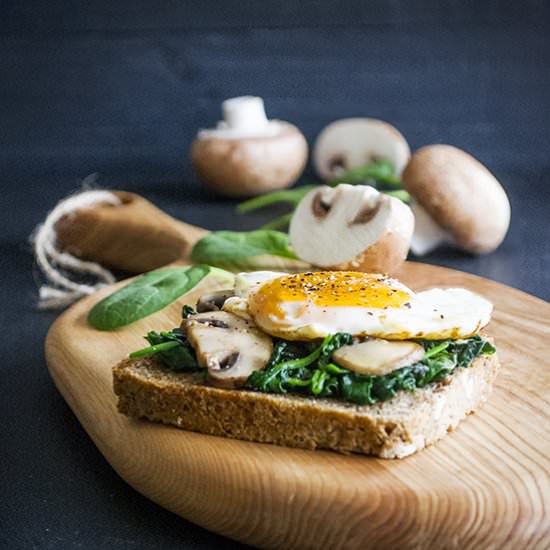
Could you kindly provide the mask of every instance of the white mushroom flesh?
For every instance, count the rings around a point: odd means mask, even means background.
[[[256,137],[272,137],[278,134],[281,128],[280,122],[273,120],[268,120],[265,111],[263,99],[261,97],[249,96],[242,96],[225,100],[222,104],[222,109],[224,120],[219,122],[215,128],[211,129],[203,129],[198,132],[198,139],[207,138],[238,139]]]
[[[387,374],[405,366],[409,366],[421,360],[425,353],[424,348],[415,342],[407,341],[391,341],[373,338],[362,342],[344,346],[335,351],[333,355],[334,362],[343,367],[360,374],[379,376]]]
[[[224,311],[216,311],[198,314],[188,318],[182,324],[190,343],[196,352],[197,360],[201,367],[208,369],[208,380],[214,386],[226,388],[235,388],[243,385],[252,372],[263,369],[271,356],[273,346],[271,338],[257,329],[254,323]]]
[[[305,196],[298,206],[291,221],[289,233],[290,242],[296,254],[302,259],[314,265],[322,267],[333,267],[350,262],[361,255],[384,236],[391,234],[393,242],[401,242],[404,253],[402,259],[406,256],[414,225],[414,218],[409,208],[399,200],[380,193],[371,186],[341,184],[335,187],[324,186],[313,190]]]
[[[408,143],[400,132],[388,123],[379,120],[368,118],[350,118],[336,121],[325,127],[316,140],[312,154],[314,167],[320,176],[325,179],[340,177],[343,171],[362,166],[374,160],[386,160],[392,163],[397,175],[401,174],[410,157],[410,149]]]
[[[411,209],[414,215],[415,221],[415,225],[410,247],[413,254],[417,256],[423,256],[429,253],[445,242],[451,242],[449,235],[434,221],[423,207],[417,201],[411,200]]]

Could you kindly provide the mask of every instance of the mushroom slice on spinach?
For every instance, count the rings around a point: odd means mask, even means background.
[[[411,365],[421,360],[425,353],[424,349],[420,344],[410,341],[392,341],[375,338],[369,338],[364,341],[343,346],[334,352],[332,359],[339,365],[360,374],[376,376],[382,376],[400,368]]]
[[[273,346],[271,337],[259,331],[253,323],[228,312],[220,311],[214,311],[196,314],[183,321],[182,328],[186,333],[189,341],[195,350],[198,362],[201,367],[208,369],[208,380],[214,386],[226,388],[242,387],[252,372],[263,369],[271,357]]]
[[[200,313],[214,311],[218,311],[222,309],[222,307],[226,300],[234,294],[232,290],[221,290],[202,295],[199,299],[196,306],[198,312]]]

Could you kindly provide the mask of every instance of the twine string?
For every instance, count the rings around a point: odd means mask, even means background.
[[[56,309],[64,307],[85,296],[92,294],[104,286],[116,282],[113,274],[98,263],[82,260],[66,252],[59,250],[57,243],[57,235],[55,226],[60,219],[73,213],[78,209],[92,207],[100,203],[115,206],[121,205],[121,201],[116,195],[108,191],[98,190],[85,190],[60,201],[48,215],[43,223],[38,226],[31,237],[35,257],[38,265],[46,280],[45,284],[40,287],[38,305],[39,309]],[[97,280],[94,284],[83,284],[65,274],[67,271],[91,276]]]

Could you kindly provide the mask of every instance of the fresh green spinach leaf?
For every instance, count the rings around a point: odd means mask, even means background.
[[[366,165],[346,170],[340,177],[327,181],[325,185],[335,186],[342,182],[354,185],[371,185],[381,192],[398,199],[407,204],[410,204],[410,195],[402,186],[401,178],[396,174],[394,166],[390,161],[383,159],[369,161]],[[292,189],[279,190],[246,200],[238,205],[236,210],[240,214],[247,213],[277,204],[289,204],[291,211],[265,224],[261,229],[268,229],[287,230],[294,211],[297,206],[307,193],[320,185],[305,185],[296,187]],[[208,263],[212,263],[206,260],[200,260]]]
[[[387,160],[381,159],[371,161],[365,165],[350,169],[345,172],[339,177],[332,179],[326,183],[330,186],[335,186],[340,183],[357,184],[369,184],[381,189],[379,190],[401,189],[401,181],[395,172],[393,164]]]
[[[255,257],[266,256],[275,256],[294,260],[298,259],[290,248],[287,234],[272,230],[256,230],[248,232],[218,231],[210,233],[198,241],[193,248],[191,257],[194,263],[205,263],[222,267],[232,267],[247,268],[254,264],[250,260]]]
[[[296,207],[308,192],[317,187],[316,185],[305,185],[291,189],[279,190],[246,200],[237,206],[237,213],[246,213],[279,203],[287,203],[295,207]]]
[[[331,362],[332,353],[341,346],[351,344],[352,336],[343,332],[327,338],[312,351],[310,343],[281,341],[276,343],[271,359],[264,370],[253,373],[247,380],[247,388],[272,393],[298,392],[303,394],[321,397],[331,396],[335,398],[362,405],[372,404],[390,399],[400,391],[411,391],[442,380],[456,369],[469,367],[473,360],[480,355],[489,355],[495,352],[495,348],[486,340],[478,335],[464,340],[419,341],[424,347],[426,352],[424,358],[419,362],[382,376],[361,375],[339,366]]]
[[[192,307],[188,305],[184,305],[182,309],[182,319],[186,319],[191,316],[197,314],[196,310]]]
[[[299,390],[318,396],[332,395],[336,387],[334,380],[336,365],[330,364],[330,359],[335,350],[344,345],[350,344],[353,339],[350,333],[338,333],[326,337],[321,344],[311,349],[311,343],[286,342],[282,341],[276,343],[270,360],[265,369],[251,374],[247,381],[247,387],[261,391],[273,393],[284,393]]]
[[[87,318],[90,325],[99,330],[113,330],[136,321],[162,309],[194,288],[212,269],[206,265],[196,265],[189,267],[178,267],[166,268],[153,271],[139,277],[132,282],[97,303],[90,311]]]
[[[200,370],[194,350],[188,341],[184,333],[178,327],[171,331],[159,333],[155,331],[151,331],[144,337],[151,345],[128,355],[131,358],[136,358],[153,356],[157,356],[162,362],[166,366],[174,371],[181,371],[192,372]]]
[[[287,231],[290,225],[291,220],[294,212],[291,212],[280,216],[263,225],[260,229],[269,230],[274,230]]]

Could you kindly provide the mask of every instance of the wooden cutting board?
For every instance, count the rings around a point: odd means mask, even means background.
[[[95,331],[85,323],[90,307],[113,288],[78,302],[55,322],[46,341],[47,362],[55,383],[89,435],[116,471],[134,488],[158,504],[207,529],[261,547],[299,548],[549,548],[550,540],[550,304],[509,287],[457,271],[409,262],[397,276],[415,290],[436,286],[463,286],[487,296],[496,305],[489,331],[496,339],[502,366],[492,398],[477,415],[473,415],[437,445],[401,461],[388,461],[361,456],[345,456],[330,452],[312,452],[201,435],[143,421],[132,421],[117,413],[115,396],[112,391],[111,366],[132,350],[143,347],[146,330],[171,328],[179,322],[181,302],[123,329],[110,333]],[[220,284],[206,279],[185,301],[193,304],[199,294]]]

